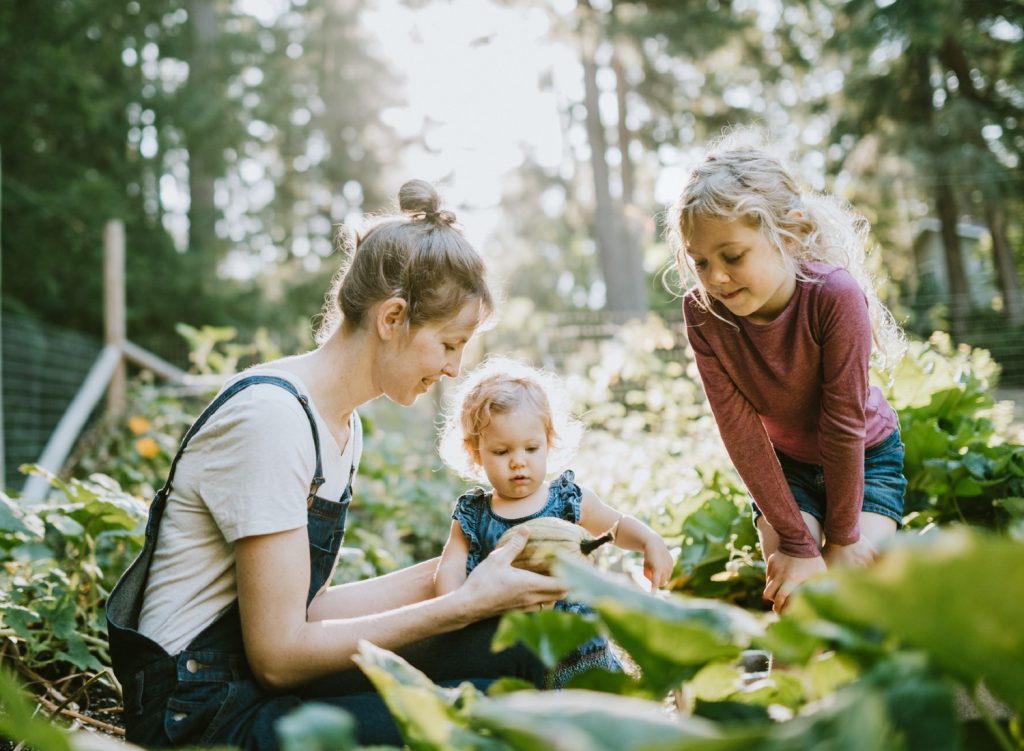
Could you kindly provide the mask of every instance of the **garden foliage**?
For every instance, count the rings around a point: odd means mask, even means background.
[[[916,343],[890,380],[879,377],[897,411],[907,451],[908,527],[873,570],[835,573],[805,588],[781,620],[765,613],[759,596],[764,576],[745,494],[725,455],[692,368],[667,326],[655,320],[629,327],[580,356],[564,371],[589,430],[574,464],[580,482],[620,509],[638,515],[667,537],[678,554],[670,595],[653,596],[636,588],[640,565],[635,553],[604,552],[599,569],[564,562],[560,573],[594,613],[588,616],[549,612],[507,615],[496,638],[495,649],[522,641],[550,665],[597,632],[609,636],[626,653],[627,674],[593,672],[576,678],[567,692],[539,694],[507,680],[485,696],[469,686],[450,690],[435,686],[391,654],[364,644],[359,664],[384,695],[413,749],[543,749],[593,749],[784,748],[905,749],[1014,748],[1024,743],[1018,718],[1024,707],[1024,640],[1019,627],[1024,589],[1024,447],[1013,442],[1005,409],[990,398],[998,368],[984,352],[952,348],[944,337]],[[0,495],[0,546],[4,555],[0,601],[5,662],[51,677],[73,673],[110,686],[101,606],[116,577],[138,549],[148,498],[165,473],[180,437],[209,394],[184,394],[140,382],[133,391],[132,409],[120,423],[100,425],[87,442],[70,480],[51,479],[54,490],[47,502],[31,506],[15,496]],[[439,470],[427,417],[419,434],[379,404],[364,411],[368,439],[338,580],[374,575],[438,553],[447,531],[449,510],[464,484]],[[289,748],[355,748],[349,718],[325,707],[307,707],[279,727]],[[738,660],[745,649],[769,649],[776,663],[767,678],[745,675]],[[13,737],[12,723],[22,710],[13,682],[3,677],[0,734]],[[31,738],[37,749],[63,748],[64,736],[39,729]]]

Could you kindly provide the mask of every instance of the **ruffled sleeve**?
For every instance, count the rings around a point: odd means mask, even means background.
[[[451,517],[458,522],[467,541],[469,549],[466,566],[467,574],[473,570],[482,559],[482,548],[480,538],[481,515],[483,514],[487,501],[487,493],[482,487],[476,487],[460,496]]]
[[[567,469],[556,479],[551,482],[551,494],[555,504],[549,515],[557,517],[578,524],[581,517],[581,508],[582,492],[580,488],[574,481],[574,471]]]

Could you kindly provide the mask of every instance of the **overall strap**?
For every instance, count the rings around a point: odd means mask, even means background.
[[[315,470],[310,486],[307,505],[311,504],[320,487],[325,481],[322,468],[320,443],[317,426],[309,404],[308,397],[300,393],[290,381],[281,377],[265,375],[254,375],[239,380],[220,393],[214,401],[210,403],[200,416],[192,425],[184,437],[172,463],[164,485],[158,493],[158,497],[168,498],[171,492],[176,468],[190,441],[225,402],[241,391],[253,385],[262,384],[272,384],[285,389],[296,397],[306,413],[313,435],[315,450]]]

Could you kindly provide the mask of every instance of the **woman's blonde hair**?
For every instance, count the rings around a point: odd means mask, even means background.
[[[480,436],[496,415],[507,414],[519,409],[530,410],[540,417],[544,425],[549,449],[547,470],[549,475],[564,469],[578,448],[584,425],[570,412],[568,396],[560,380],[553,374],[506,357],[495,356],[489,358],[460,381],[449,399],[439,440],[439,452],[445,464],[461,476],[470,480],[486,481],[479,453]]]
[[[692,172],[678,199],[669,210],[668,230],[680,279],[698,281],[698,276],[686,249],[698,220],[707,218],[743,221],[763,234],[773,246],[780,250],[782,260],[798,280],[814,281],[803,269],[807,262],[818,261],[847,270],[855,279],[867,298],[874,342],[873,355],[880,367],[891,368],[906,349],[904,335],[888,310],[878,298],[874,280],[865,265],[870,229],[868,221],[848,204],[830,195],[804,193],[783,161],[763,145],[763,138],[759,132],[744,129],[736,131],[711,144],[702,161]],[[698,282],[695,287],[701,305],[715,315],[707,291]]]
[[[439,194],[431,184],[422,180],[410,180],[401,186],[398,195],[400,213],[369,217],[369,229],[360,236],[343,226],[339,228],[338,243],[347,254],[347,260],[334,276],[327,295],[316,337],[318,343],[325,342],[341,324],[354,329],[361,326],[368,311],[376,303],[392,297],[404,299],[408,304],[406,322],[409,327],[447,320],[460,312],[464,305],[472,301],[479,302],[481,323],[494,312],[495,302],[487,282],[484,262],[457,225],[455,213],[441,208]]]

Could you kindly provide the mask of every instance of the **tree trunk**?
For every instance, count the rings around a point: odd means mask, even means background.
[[[619,221],[624,253],[627,258],[634,258],[639,265],[640,273],[632,276],[627,280],[632,286],[629,292],[629,299],[637,302],[636,310],[645,312],[649,309],[648,288],[646,275],[643,271],[644,245],[644,222],[639,218],[640,214],[635,208],[635,171],[630,152],[632,137],[628,124],[627,83],[621,57],[617,48],[622,42],[616,42],[611,62],[616,78],[617,112],[617,139],[621,157],[620,172],[622,191],[620,205]]]
[[[208,105],[199,109],[205,115],[186,125],[186,139],[189,155],[189,187],[190,197],[189,220],[189,252],[196,255],[203,291],[210,292],[215,288],[219,251],[219,242],[216,232],[218,213],[215,201],[215,184],[220,158],[217,152],[219,140],[212,136],[220,106]],[[187,7],[191,31],[192,52],[189,62],[189,85],[193,102],[216,100],[220,95],[216,67],[216,50],[219,34],[217,15],[213,0],[189,0]]]
[[[941,224],[941,233],[944,251],[949,288],[949,305],[951,334],[957,342],[963,341],[967,328],[967,321],[970,310],[969,290],[966,276],[959,235],[957,229],[958,213],[955,195],[950,185],[940,183],[936,189],[936,206]]]
[[[622,193],[621,199],[624,206],[629,206],[634,203],[635,180],[634,168],[630,154],[630,147],[632,139],[627,122],[627,85],[620,54],[618,48],[621,42],[616,41],[611,60],[612,68],[616,77],[616,87],[618,118],[618,143],[621,156],[621,171]]]
[[[1002,206],[990,200],[986,204],[986,217],[992,240],[992,249],[998,283],[1003,297],[1004,309],[1008,323],[1012,326],[1018,326],[1024,323],[1024,300],[1022,300],[1021,287],[1015,260],[1009,242],[1005,210]]]
[[[641,257],[626,239],[627,232],[621,209],[612,199],[609,182],[610,172],[606,157],[607,141],[604,126],[600,116],[596,61],[597,31],[588,0],[579,0],[581,12],[582,62],[584,72],[585,122],[589,145],[595,200],[595,238],[606,288],[606,311],[613,313],[637,314],[647,312],[646,282]]]

